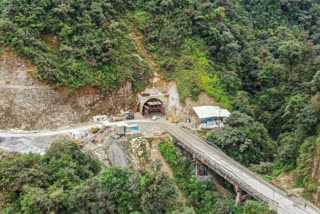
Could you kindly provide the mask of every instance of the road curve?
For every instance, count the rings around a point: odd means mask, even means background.
[[[135,120],[131,121],[125,121],[130,124],[133,123],[138,125],[147,124],[151,126],[156,126],[166,130],[171,135],[182,143],[200,153],[209,161],[215,164],[229,176],[241,184],[240,186],[247,190],[254,191],[256,195],[259,195],[259,198],[269,204],[271,208],[282,214],[320,214],[319,209],[302,199],[301,198],[291,197],[259,176],[230,158],[218,149],[212,147],[202,140],[178,126],[167,121],[160,120],[156,121],[144,120]],[[102,125],[92,123],[72,128],[34,133],[19,133],[0,131],[0,139],[13,138],[19,138],[26,137],[34,139],[38,137],[45,137],[67,135],[72,130],[85,131],[89,130],[94,125],[100,126]],[[1,147],[1,140],[0,145]]]

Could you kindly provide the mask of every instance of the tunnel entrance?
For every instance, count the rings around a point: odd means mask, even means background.
[[[150,99],[144,103],[142,110],[142,114],[145,116],[148,116],[153,113],[158,113],[165,114],[165,108],[163,102],[161,100],[154,98],[152,99]]]

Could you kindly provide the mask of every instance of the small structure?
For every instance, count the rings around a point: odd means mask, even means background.
[[[130,130],[139,131],[139,126],[136,124],[131,124],[133,125],[129,125],[128,127]]]
[[[106,115],[95,115],[97,116],[93,116],[93,121],[95,122],[99,122],[100,123],[107,120],[108,118],[108,116]]]
[[[107,121],[103,121],[102,123],[105,127],[109,128],[113,126],[112,125],[109,121],[105,120]]]
[[[157,112],[164,114],[165,114],[165,108],[168,98],[163,94],[161,92],[154,88],[150,88],[152,89],[146,89],[145,91],[138,95],[139,105],[139,111],[144,115],[148,116],[150,114],[148,113]]]
[[[193,107],[193,109],[201,121],[200,129],[210,129],[219,127],[223,127],[225,122],[226,122],[226,118],[227,118],[232,114],[226,109],[222,109],[218,106],[200,106],[196,107]]]
[[[120,111],[120,115],[126,116],[130,114],[130,111],[124,111],[122,108]]]
[[[88,135],[86,134],[88,133],[77,131],[79,130],[72,130],[69,132],[69,136],[76,140],[80,140]]]
[[[149,101],[144,104],[143,109],[143,115],[147,116],[151,113],[155,112],[159,112],[163,114],[165,114],[165,109],[161,101],[160,101],[153,99]]]
[[[128,127],[128,124],[124,122],[118,122],[116,123],[115,124],[115,128],[116,134],[118,134],[120,136],[126,135],[125,134]]]

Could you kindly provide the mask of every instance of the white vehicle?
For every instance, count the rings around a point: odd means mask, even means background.
[[[158,119],[158,116],[152,116],[151,120],[155,121],[156,120]]]

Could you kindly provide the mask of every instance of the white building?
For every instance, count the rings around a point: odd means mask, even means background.
[[[108,120],[108,116],[106,115],[97,115],[93,117],[93,121],[96,122],[100,122],[100,123],[104,121]]]
[[[201,121],[201,123],[200,128],[205,129],[210,129],[219,127],[223,127],[226,119],[227,118],[232,114],[226,109],[223,109],[218,106],[199,106],[197,107],[193,107],[193,109],[198,117]]]
[[[119,122],[115,123],[115,125],[116,133],[121,136],[124,135],[125,135],[126,132],[128,127],[128,124],[124,122]]]

